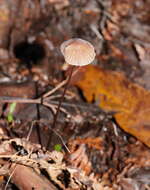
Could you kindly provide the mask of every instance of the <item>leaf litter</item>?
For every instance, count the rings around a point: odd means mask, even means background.
[[[84,0],[71,2],[66,0],[60,1],[55,0],[51,1],[46,0],[36,1],[16,1],[12,2],[2,0],[0,4],[0,40],[0,96],[4,98],[40,99],[42,104],[42,95],[50,91],[64,80],[63,59],[59,49],[61,43],[71,38],[81,38],[90,42],[95,46],[97,56],[94,62],[96,66],[90,65],[79,69],[72,79],[72,84],[65,96],[55,129],[52,128],[53,122],[53,116],[56,112],[63,87],[58,88],[52,96],[46,98],[46,103],[42,105],[17,103],[15,109],[12,114],[13,120],[8,123],[7,118],[11,105],[1,102],[0,137],[0,185],[1,189],[41,189],[91,189],[105,190],[115,189],[148,190],[150,186],[149,180],[150,172],[150,153],[149,148],[150,144],[149,115],[149,11],[149,1],[138,0],[134,1],[113,1],[109,0],[101,1],[97,0],[91,1]],[[61,152],[55,151],[55,145],[62,144]],[[50,145],[46,150],[48,138],[52,134]],[[68,153],[64,145],[72,152]]]

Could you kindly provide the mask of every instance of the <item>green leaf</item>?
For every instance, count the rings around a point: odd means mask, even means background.
[[[57,144],[54,146],[54,150],[58,151],[59,153],[62,149],[62,145],[61,144]]]
[[[10,104],[10,109],[9,113],[13,113],[15,109],[16,106],[16,102]]]
[[[16,102],[12,103],[11,102],[9,112],[7,116],[7,120],[9,123],[13,122],[14,118],[13,117],[13,113],[15,109],[16,106]]]
[[[10,112],[7,116],[7,120],[10,124],[14,119],[13,116]]]

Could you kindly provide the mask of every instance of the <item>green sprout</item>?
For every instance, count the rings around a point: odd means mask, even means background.
[[[7,116],[7,120],[9,123],[13,122],[14,118],[13,117],[13,113],[15,109],[16,105],[15,101],[14,103],[12,103],[10,104],[10,108],[9,112]]]
[[[59,153],[62,149],[62,145],[61,144],[57,144],[54,146],[54,150],[58,151]]]

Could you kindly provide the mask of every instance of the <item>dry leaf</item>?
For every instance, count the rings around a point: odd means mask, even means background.
[[[116,112],[114,116],[117,122],[120,126],[122,128],[127,132],[133,135],[150,147],[150,92],[146,90],[138,85],[131,82],[122,74],[118,72],[110,71],[105,70],[93,65],[89,65],[79,69],[79,70],[73,77],[71,82],[76,85],[82,90],[85,97],[89,102],[95,101],[100,107],[106,111],[112,111]]]

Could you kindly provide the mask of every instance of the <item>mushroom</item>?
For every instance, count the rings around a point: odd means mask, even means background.
[[[94,61],[95,55],[95,51],[93,45],[89,42],[85,40],[79,38],[75,38],[66,41],[62,43],[60,48],[66,62],[67,63],[71,65],[78,66],[84,66],[89,64]]]
[[[52,126],[54,130],[57,120],[57,119],[61,105],[63,101],[65,95],[69,82],[70,82],[74,67],[77,66],[84,66],[90,64],[94,60],[96,53],[95,55],[95,50],[92,44],[89,42],[85,40],[78,38],[74,38],[69,40],[68,40],[62,43],[60,47],[61,52],[63,55],[66,63],[70,64],[72,66],[68,77],[65,81],[66,86],[65,84],[64,90],[58,105],[57,111],[54,117],[53,126]],[[51,136],[50,136],[48,141],[47,148],[49,147],[50,139],[51,141]],[[68,149],[68,148],[66,149],[70,152]]]

